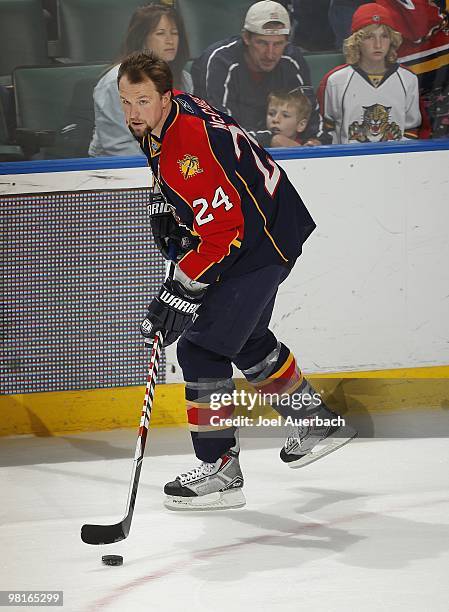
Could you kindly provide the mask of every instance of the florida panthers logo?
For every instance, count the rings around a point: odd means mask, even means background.
[[[400,140],[402,137],[402,133],[398,124],[390,120],[390,112],[392,107],[387,107],[380,104],[375,104],[367,107],[362,107],[364,112],[362,122],[355,121],[349,127],[349,140],[361,142],[378,142],[394,140]]]
[[[178,164],[181,172],[185,180],[198,174],[203,172],[203,168],[200,168],[199,161],[198,157],[187,154],[180,160],[178,160]]]

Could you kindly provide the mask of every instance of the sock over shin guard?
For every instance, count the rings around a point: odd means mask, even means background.
[[[304,377],[297,364],[295,357],[283,343],[278,342],[276,346],[263,360],[251,367],[243,370],[245,377],[263,398],[268,403],[283,417],[302,418],[309,418],[314,416],[327,417],[333,414],[325,405],[320,396]]]
[[[203,348],[189,341],[184,337],[180,338],[177,349],[178,360],[184,374],[188,422],[195,453],[198,459],[210,463],[214,462],[228,450],[235,445],[235,428],[224,425],[214,424],[221,418],[233,418],[234,406],[226,406],[221,403],[220,398],[221,394],[227,393],[232,394],[235,388],[232,378],[232,363],[228,358]],[[215,404],[211,405],[213,398],[217,400]]]
[[[215,461],[235,444],[235,428],[221,422],[232,417],[234,412],[234,405],[226,405],[227,402],[222,404],[221,399],[222,394],[232,394],[235,387],[232,379],[224,379],[195,382],[187,382],[185,387],[188,423],[196,456],[202,461],[211,462]]]

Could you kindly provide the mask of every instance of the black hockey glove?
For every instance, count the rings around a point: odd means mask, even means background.
[[[153,237],[157,247],[165,259],[170,260],[174,255],[170,256],[174,247],[176,259],[179,260],[184,254],[193,249],[198,245],[199,241],[196,237],[192,236],[191,232],[178,224],[171,210],[164,197],[161,193],[155,193],[151,195],[151,200],[148,208],[150,216],[150,221]]]
[[[188,293],[180,283],[171,279],[166,279],[159,292],[159,295],[149,303],[147,314],[140,327],[141,332],[144,337],[152,339],[154,335],[158,330],[164,332],[164,346],[168,346],[178,339],[200,305],[205,292],[204,290],[195,294]]]

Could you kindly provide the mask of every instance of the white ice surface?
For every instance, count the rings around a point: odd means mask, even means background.
[[[78,533],[83,522],[115,523],[124,513],[136,433],[128,430],[52,438],[0,438],[1,541],[0,590],[64,589],[64,607],[66,611],[166,612],[187,610],[196,612],[299,611],[317,612],[370,611],[445,612],[449,610],[449,449],[448,437],[378,440],[356,440],[324,459],[300,470],[291,470],[278,459],[279,440],[242,440],[241,464],[245,475],[246,508],[212,513],[173,513],[163,508],[162,484],[194,465],[187,430],[151,430],[129,539],[114,545],[95,547],[83,544]],[[101,554],[123,554],[123,567],[102,566]]]

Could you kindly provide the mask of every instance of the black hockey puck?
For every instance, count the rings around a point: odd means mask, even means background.
[[[123,565],[123,557],[119,555],[105,555],[103,556],[102,557],[102,562],[104,565],[115,566],[119,566]]]

